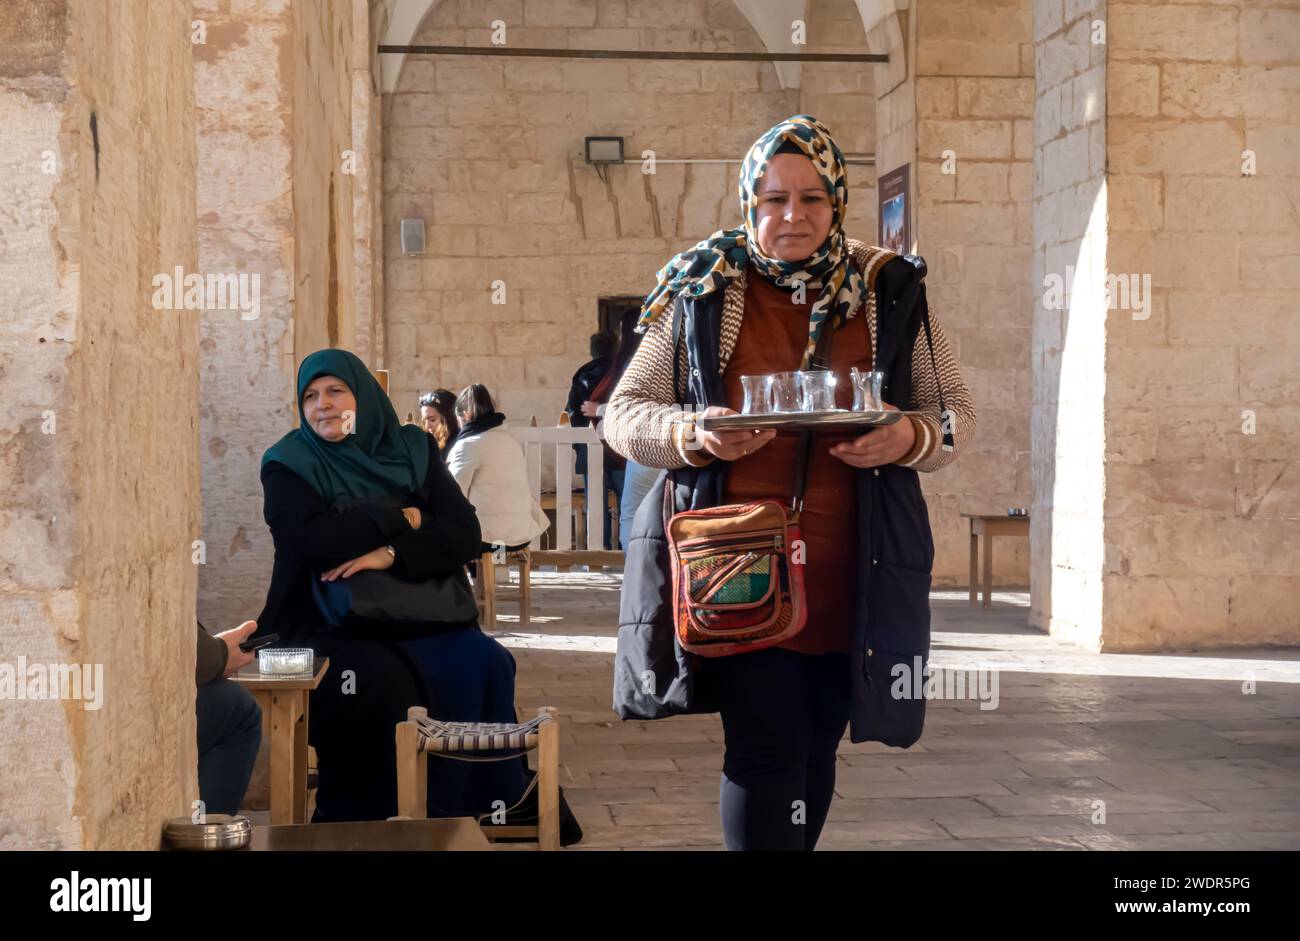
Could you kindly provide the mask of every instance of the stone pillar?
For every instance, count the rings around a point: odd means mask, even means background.
[[[246,272],[260,279],[260,304],[255,319],[232,310],[205,311],[201,319],[201,409],[199,416],[202,469],[204,563],[200,568],[199,614],[212,629],[223,629],[258,615],[270,575],[272,545],[262,515],[258,468],[261,452],[293,426],[295,242],[293,236],[292,113],[288,103],[292,88],[293,23],[289,4],[246,4],[233,14],[218,0],[193,0],[193,17],[206,26],[205,42],[195,46],[195,96],[199,114],[198,235],[200,267],[206,273]]]
[[[1104,278],[1106,253],[1105,120],[1105,47],[1090,42],[1091,22],[1104,15],[1105,0],[1084,4],[1073,3],[1067,19],[1061,0],[1036,0],[1034,14],[1036,76],[1033,209],[1034,245],[1031,287],[1035,301],[1032,344],[1033,403],[1030,415],[1034,497],[1031,507],[1031,624],[1095,650],[1102,609],[1103,418],[1106,391]]]
[[[149,4],[49,1],[0,7],[0,193],[6,210],[0,213],[0,396],[6,404],[0,428],[0,744],[0,848],[154,849],[165,817],[188,812],[197,797],[194,666],[195,571],[190,546],[198,531],[197,311],[156,308],[154,276],[196,268],[194,115],[189,3],[160,0]],[[51,700],[48,681],[56,673],[61,695]]]
[[[1300,642],[1300,618],[1294,601],[1300,582],[1300,468],[1293,459],[1300,441],[1300,387],[1295,368],[1300,339],[1294,315],[1294,291],[1300,284],[1300,224],[1294,209],[1300,199],[1300,11],[1243,1],[1196,8],[1157,2],[1112,4],[1038,0],[1034,7],[1039,69],[1036,133],[1040,163],[1035,196],[1036,285],[1072,274],[1073,287],[1063,311],[1040,305],[1035,328],[1035,417],[1034,622],[1092,649],[1124,651]]]
[[[1295,299],[1300,278],[1300,8],[1240,0],[1188,12],[1178,5],[1149,2],[1110,4],[1106,19],[1107,270],[1115,281],[1106,323],[1104,566],[1100,649],[1159,649],[1300,642],[1300,427],[1300,332]]]
[[[935,536],[934,582],[937,587],[965,586],[968,581],[968,524],[961,511],[1004,512],[1010,506],[1027,506],[1031,493],[1028,426],[1025,419],[1030,407],[1030,341],[1033,300],[1025,281],[1031,258],[1031,188],[1033,145],[1034,58],[1030,0],[974,4],[966,0],[924,0],[914,5],[914,113],[890,122],[905,127],[912,116],[916,143],[912,172],[915,249],[928,260],[927,295],[931,308],[944,326],[976,405],[979,429],[971,446],[949,469],[922,476]],[[994,584],[1024,586],[1028,564],[1027,541],[1000,538],[994,558]],[[907,160],[882,144],[882,175]]]
[[[872,154],[876,145],[876,97],[873,90],[873,68],[868,65],[808,62],[801,65],[799,111],[814,115],[832,130],[842,151],[847,154]],[[872,51],[858,8],[851,0],[808,0],[807,9],[808,50],[821,53],[864,54]],[[849,200],[845,229],[851,237],[871,243],[875,241],[877,201],[876,190],[877,166],[851,163],[847,169]]]
[[[199,112],[199,261],[204,272],[254,274],[260,281],[260,306],[255,317],[226,310],[207,311],[202,318],[202,375],[203,533],[207,556],[200,572],[199,614],[215,628],[255,617],[262,607],[272,565],[272,543],[263,519],[259,464],[262,452],[297,423],[294,389],[297,362],[310,352],[330,345],[355,350],[374,368],[383,334],[374,312],[375,244],[368,224],[379,217],[372,197],[379,162],[370,151],[379,146],[369,75],[374,62],[368,0],[324,4],[299,0],[262,0],[235,6],[215,0],[193,0],[194,17],[206,25],[205,43],[195,46],[195,91]]]

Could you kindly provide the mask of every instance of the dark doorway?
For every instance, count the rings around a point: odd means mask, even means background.
[[[616,337],[619,336],[623,317],[630,310],[635,315],[639,314],[644,298],[640,296],[619,296],[598,299],[598,331],[607,332]]]

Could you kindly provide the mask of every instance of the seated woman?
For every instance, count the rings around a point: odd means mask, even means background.
[[[458,433],[458,425],[454,411],[456,396],[450,390],[439,389],[420,396],[419,401],[422,423],[426,431],[433,435],[438,445],[440,459],[445,461]]]
[[[477,556],[481,531],[473,509],[438,456],[433,437],[416,425],[402,425],[386,395],[361,360],[350,352],[329,348],[312,354],[301,363],[296,381],[301,424],[264,453],[261,468],[265,517],[275,544],[274,570],[258,633],[279,633],[282,645],[310,647],[331,659],[331,669],[311,697],[309,734],[318,758],[319,783],[314,821],[383,819],[396,813],[395,727],[411,705],[425,705],[434,717],[458,721],[515,722],[513,655],[479,629],[476,618],[460,623],[394,624],[391,632],[358,634],[330,628],[314,602],[312,581],[345,579],[365,570],[388,570],[402,580],[418,581],[446,573],[463,578],[463,564]],[[428,796],[429,816],[467,815],[491,811],[496,800],[511,808],[524,792],[525,768],[521,760],[474,763],[448,760],[429,762]]]
[[[447,459],[448,468],[467,499],[477,507],[482,531],[481,553],[501,548],[515,550],[524,547],[550,526],[545,513],[531,494],[523,449],[505,427],[505,416],[499,411],[485,385],[473,384],[462,390],[456,401],[456,414],[461,428]]]

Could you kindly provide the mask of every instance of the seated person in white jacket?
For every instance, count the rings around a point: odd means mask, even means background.
[[[505,416],[498,411],[485,385],[473,384],[462,390],[457,397],[455,409],[460,431],[447,457],[448,467],[468,500],[474,505],[482,533],[482,552],[520,549],[548,528],[549,522],[543,510],[531,494],[523,447],[505,428]]]

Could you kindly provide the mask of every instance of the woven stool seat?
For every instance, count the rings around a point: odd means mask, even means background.
[[[537,731],[541,724],[553,720],[548,716],[540,716],[521,724],[451,722],[425,717],[414,718],[420,750],[428,752],[461,752],[532,749],[537,746]]]
[[[481,828],[489,840],[520,838],[537,841],[538,850],[559,850],[559,724],[554,707],[541,707],[533,720],[516,724],[442,721],[428,716],[426,707],[414,706],[407,709],[407,719],[395,727],[398,817],[424,820],[427,815],[428,780],[427,767],[430,754],[445,760],[476,762],[527,761],[521,752],[536,750],[537,772],[514,806],[506,809],[507,815],[518,809],[536,788],[537,824],[510,825],[497,818],[497,810],[479,817]],[[468,752],[504,752],[497,755],[469,755]]]

